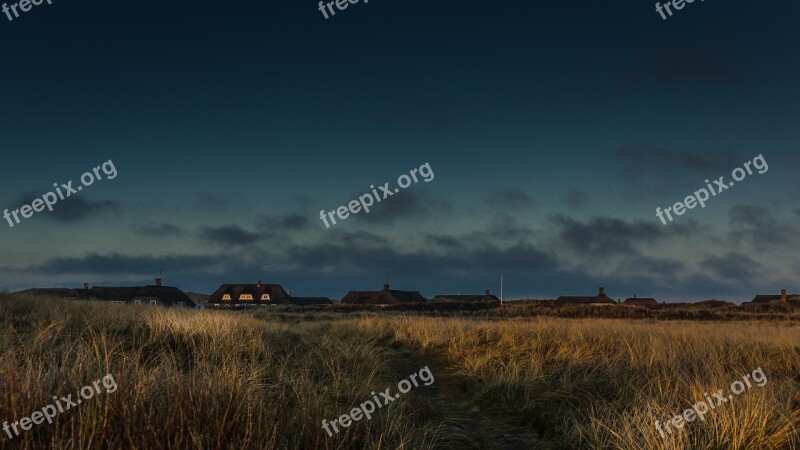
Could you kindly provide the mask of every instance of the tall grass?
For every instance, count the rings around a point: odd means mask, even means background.
[[[417,347],[423,354],[439,359],[450,375],[471,388],[477,404],[513,415],[565,448],[604,449],[787,449],[800,447],[800,327],[765,323],[652,322],[587,319],[575,320],[557,319],[498,322],[424,318],[402,319],[371,318],[359,322],[364,329],[392,329],[398,339]],[[664,422],[705,398],[704,394],[724,388],[727,395],[731,383],[761,366],[769,380],[763,388],[753,387],[706,415],[706,421],[696,421],[662,438],[654,426],[655,419]]]
[[[41,424],[10,441],[4,432],[0,437],[0,448],[222,449],[427,448],[446,444],[447,426],[442,422],[404,420],[415,397],[400,398],[369,422],[362,422],[331,438],[321,429],[322,419],[334,419],[370,397],[369,392],[396,382],[376,344],[385,331],[368,335],[346,324],[316,323],[291,324],[260,320],[237,314],[17,298],[2,296],[0,300],[0,420],[16,421],[53,402],[52,396],[65,396],[111,372],[118,384],[118,390],[92,399],[56,417],[54,425]]]
[[[11,440],[0,430],[0,448],[117,449],[425,449],[520,448],[511,443],[538,440],[555,448],[606,449],[800,449],[800,327],[789,322],[719,322],[544,318],[515,319],[443,318],[368,313],[347,315],[318,312],[228,312],[166,309],[12,297],[0,293],[0,421],[13,422],[111,372],[119,386],[57,416],[54,423],[38,425]],[[437,378],[431,390],[416,388],[364,420],[331,437],[320,427],[323,419],[331,421],[386,388],[390,387],[427,364]],[[718,389],[727,389],[732,382],[760,367],[768,377],[767,385],[751,389],[663,439],[654,427],[655,420],[666,421]]]

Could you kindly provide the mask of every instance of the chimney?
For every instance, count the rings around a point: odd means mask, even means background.
[[[486,289],[485,292],[485,296],[486,298],[490,298],[491,296],[490,289]]]
[[[384,283],[383,288],[384,291],[388,291],[389,289],[389,285],[388,283]]]
[[[155,281],[156,286],[161,286],[162,284],[162,279],[160,276],[156,278]]]
[[[261,280],[258,280],[257,283],[257,287],[260,288],[262,287],[262,283]]]
[[[784,302],[788,301],[787,298],[787,291],[786,289],[782,289],[781,292],[781,301]]]
[[[604,287],[599,287],[599,292],[598,296],[603,296],[607,295],[605,293]]]
[[[89,289],[89,284],[90,283],[87,282],[83,283],[83,289]]]

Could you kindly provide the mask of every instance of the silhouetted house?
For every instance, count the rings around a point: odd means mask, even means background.
[[[279,284],[262,284],[260,280],[255,284],[223,284],[213,293],[209,297],[206,307],[211,308],[238,308],[274,306],[291,304],[290,300],[290,296]]]
[[[653,298],[641,298],[635,297],[633,298],[628,298],[621,303],[621,304],[629,306],[640,307],[650,307],[658,305],[658,301]]]
[[[350,291],[346,296],[341,299],[341,304],[376,305],[387,305],[411,303],[423,303],[427,301],[418,291],[410,291],[390,290],[388,284],[384,284],[383,290],[379,291]]]
[[[606,295],[603,287],[599,287],[599,292],[597,296],[561,296],[556,299],[556,306],[575,305],[592,305],[596,306],[615,305],[616,303]]]
[[[708,299],[710,300],[705,300],[694,303],[690,305],[694,307],[709,308],[717,308],[721,307],[730,306],[735,307],[736,304],[727,301],[715,299]]]
[[[471,303],[494,302],[498,302],[500,301],[496,296],[491,294],[489,289],[487,289],[484,295],[437,295],[431,300],[434,302],[458,302]]]
[[[83,289],[55,288],[31,289],[19,292],[40,296],[47,296],[71,300],[87,300],[121,304],[174,307],[195,307],[195,303],[184,293],[176,287],[162,286],[162,278],[156,278],[155,285],[128,287],[113,287],[97,286],[90,288],[86,282]]]
[[[160,277],[155,280],[156,285],[150,285],[135,287],[114,287],[96,286],[86,290],[89,284],[85,284],[85,289],[78,290],[82,299],[122,304],[153,306],[178,307],[196,307],[195,303],[186,294],[176,287],[166,286],[162,286],[162,280]]]
[[[757,304],[765,304],[773,302],[781,302],[785,303],[791,301],[796,302],[800,302],[800,295],[794,294],[787,294],[787,289],[782,289],[780,295],[756,295],[750,303]]]

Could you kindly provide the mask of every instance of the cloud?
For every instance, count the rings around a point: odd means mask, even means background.
[[[729,209],[730,224],[731,230],[727,233],[732,246],[741,242],[747,242],[758,248],[790,244],[796,244],[796,238],[800,232],[795,224],[783,223],[777,218],[765,207],[752,205],[738,205]]]
[[[736,252],[730,252],[722,257],[709,257],[700,262],[700,266],[704,268],[716,277],[724,281],[746,282],[750,282],[761,277],[762,265],[751,258],[747,255]]]
[[[229,202],[227,198],[216,194],[202,193],[196,195],[195,207],[202,211],[211,211],[224,212],[229,210]]]
[[[311,225],[309,218],[309,215],[298,212],[294,212],[279,216],[273,215],[260,217],[257,223],[257,227],[266,231],[266,232],[271,233],[282,231],[301,231],[309,229]]]
[[[699,296],[741,295],[770,280],[759,264],[741,253],[731,253],[724,257],[708,257],[690,268],[685,262],[642,253],[640,247],[693,231],[690,224],[667,230],[659,225],[606,217],[596,217],[580,220],[564,216],[550,218],[557,231],[557,240],[543,241],[544,232],[508,216],[500,216],[482,228],[460,234],[426,234],[419,245],[366,231],[330,230],[313,243],[294,235],[265,245],[258,234],[233,225],[225,227],[207,227],[204,231],[213,234],[216,243],[230,245],[252,243],[247,252],[235,258],[225,255],[181,255],[153,256],[101,255],[93,253],[83,257],[54,258],[37,265],[18,269],[0,268],[0,273],[12,274],[15,287],[23,280],[41,280],[45,283],[61,282],[80,283],[92,274],[95,281],[131,283],[135,280],[148,280],[161,269],[168,273],[171,284],[190,290],[211,291],[224,282],[265,279],[284,284],[288,289],[305,290],[305,294],[340,296],[349,289],[378,288],[387,279],[398,288],[427,290],[430,295],[458,291],[479,293],[489,286],[497,293],[499,273],[505,273],[507,296],[551,296],[594,291],[597,286],[605,286],[616,296],[628,296],[634,292],[667,300],[690,293]],[[575,251],[572,259],[566,250]],[[764,275],[759,281],[752,277]]]
[[[638,255],[637,244],[645,243],[649,244],[666,237],[694,232],[698,230],[696,223],[691,221],[683,224],[675,224],[668,229],[659,224],[639,220],[631,221],[607,217],[594,217],[585,222],[579,221],[565,215],[556,215],[549,219],[558,228],[558,236],[562,244],[580,254],[595,256],[629,255]]]
[[[255,232],[248,231],[237,225],[225,225],[227,226],[207,227],[203,227],[200,233],[201,237],[213,243],[232,246],[253,244],[261,239],[262,235]]]
[[[108,212],[119,213],[120,207],[119,203],[107,200],[97,201],[92,201],[79,197],[70,197],[54,207],[54,210],[51,215],[55,220],[62,222],[76,222],[104,212]]]
[[[521,190],[509,189],[505,189],[494,193],[489,196],[490,204],[504,208],[515,209],[529,208],[534,206],[536,202],[529,194]]]
[[[585,191],[574,188],[570,188],[568,192],[564,196],[562,199],[563,203],[571,208],[578,209],[582,208],[585,204],[589,196]]]
[[[446,214],[451,211],[451,206],[448,202],[429,193],[424,194],[420,191],[406,190],[401,189],[399,193],[375,203],[370,208],[370,212],[365,214],[363,210],[355,215],[350,214],[367,223],[380,224],[386,224],[436,215]],[[355,194],[352,198],[358,198]]]
[[[87,198],[74,194],[69,197],[58,201],[53,207],[53,211],[45,210],[38,214],[47,220],[53,220],[64,223],[78,222],[89,218],[94,215],[98,215],[106,212],[115,213],[120,213],[120,203],[107,200],[96,201],[88,200]],[[34,199],[41,198],[41,194],[31,191],[22,194],[12,201],[12,205],[30,205]]]
[[[182,236],[186,234],[185,230],[178,226],[167,222],[163,222],[159,223],[151,223],[135,227],[134,230],[137,234],[154,237],[165,236]]]
[[[685,150],[676,151],[648,143],[637,143],[627,145],[613,151],[613,155],[626,163],[628,172],[638,173],[655,171],[660,172],[669,169],[674,169],[704,172],[714,168],[715,164],[710,159],[702,157]]]
[[[620,265],[619,269],[623,270],[627,273],[635,273],[662,279],[667,280],[675,280],[680,272],[686,269],[686,265],[682,262],[673,259],[665,258],[655,258],[644,256],[636,256],[626,261]]]
[[[664,194],[676,186],[684,185],[693,189],[704,186],[701,183],[703,179],[730,173],[729,168],[739,164],[739,159],[731,149],[718,149],[706,150],[702,156],[695,151],[686,149],[677,150],[647,143],[633,143],[610,151],[611,157],[620,164],[619,180],[635,188],[628,190],[627,195],[643,200]]]
[[[462,248],[464,244],[462,240],[453,236],[447,235],[432,234],[425,237],[425,241],[429,244],[435,247],[439,247],[445,250],[453,250]]]
[[[532,241],[540,234],[525,222],[520,222],[515,217],[508,214],[501,214],[493,217],[484,229],[467,234],[464,239],[470,242],[483,244],[483,245],[503,242]]]
[[[495,273],[499,270],[504,270],[547,271],[556,270],[558,261],[554,254],[537,249],[533,245],[521,243],[507,247],[487,245],[463,249],[458,251],[435,252],[430,249],[423,250],[401,251],[394,246],[382,244],[358,244],[325,243],[311,246],[297,246],[289,250],[292,264],[296,267],[318,270],[335,270],[343,272],[381,270],[410,276],[421,273],[437,273],[443,276],[466,272],[480,272]]]
[[[33,266],[26,270],[47,274],[58,275],[63,274],[148,275],[155,274],[162,269],[174,272],[186,272],[207,269],[219,262],[221,258],[210,256],[195,256],[183,255],[161,256],[127,256],[118,254],[102,255],[91,253],[83,257],[71,257],[50,259],[41,264]]]
[[[767,225],[774,220],[771,214],[766,208],[760,206],[746,205],[738,205],[729,209],[729,212],[731,225],[738,226],[751,226],[758,227]]]

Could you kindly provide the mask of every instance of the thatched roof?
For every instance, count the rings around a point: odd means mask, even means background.
[[[288,301],[290,296],[279,284],[265,284],[257,283],[255,284],[223,284],[213,293],[209,296],[208,303],[221,303],[224,295],[230,295],[231,300],[225,300],[225,302],[238,302],[241,295],[248,294],[252,296],[253,300],[242,300],[249,303],[260,302],[263,294],[268,294],[270,298],[269,303],[284,303]]]
[[[729,306],[736,306],[734,303],[726,301],[714,299],[710,299],[708,300],[700,301],[693,304],[693,306],[704,307],[709,307],[711,308]]]
[[[139,287],[110,287],[96,286],[86,290],[78,290],[82,293],[81,298],[99,301],[121,301],[128,302],[136,298],[157,298],[161,306],[173,306],[184,305],[190,307],[196,306],[193,300],[176,287],[152,285]]]
[[[598,295],[594,296],[561,296],[556,299],[556,305],[560,306],[567,305],[577,305],[600,304],[617,304],[613,300],[606,295],[603,287],[599,287]]]
[[[781,296],[779,295],[756,295],[751,302],[754,303],[768,303],[772,301],[781,300]]]
[[[592,297],[586,296],[561,296],[556,299],[556,305],[579,304],[585,305],[588,304],[617,304],[613,300],[606,296],[596,296]]]
[[[636,297],[632,298],[628,298],[621,303],[625,305],[636,306],[651,306],[658,305],[658,301],[653,298],[641,298]]]
[[[419,303],[428,301],[417,291],[411,291],[391,290],[386,283],[383,290],[379,291],[351,291],[342,298],[341,303],[346,304],[352,304],[383,305],[407,303]]]

